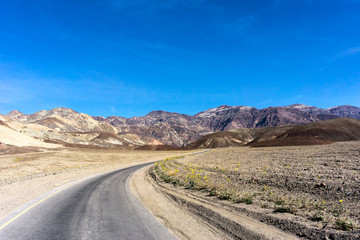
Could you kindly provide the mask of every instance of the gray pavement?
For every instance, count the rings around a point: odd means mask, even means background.
[[[66,188],[52,195],[41,197],[46,199],[37,204],[35,203],[42,199],[37,199],[34,203],[28,204],[22,207],[27,211],[14,220],[9,223],[10,219],[3,220],[0,227],[9,222],[4,228],[0,230],[0,239],[9,239],[13,240],[22,239],[34,239],[38,240],[47,239],[51,240],[62,239],[89,239],[93,240],[102,239],[165,239],[167,240],[176,239],[171,233],[150,214],[132,194],[129,188],[129,178],[134,172],[149,164],[143,164],[137,166],[131,167],[100,175],[81,181]]]

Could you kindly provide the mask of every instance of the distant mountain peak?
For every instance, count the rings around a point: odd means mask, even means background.
[[[223,112],[235,109],[243,110],[249,110],[254,109],[253,107],[241,106],[237,106],[221,105],[221,106],[214,108],[212,108],[194,115],[196,117],[201,117],[208,118],[213,117],[216,115],[222,114],[222,112]]]
[[[172,112],[168,112],[163,110],[155,110],[150,112],[145,116],[148,116],[160,114],[167,114]]]
[[[146,115],[144,116],[147,117],[158,117],[162,116],[163,117],[172,116],[176,116],[176,115],[180,116],[184,116],[185,114],[178,113],[174,112],[170,112],[161,110],[154,110],[156,111],[152,111]]]
[[[303,104],[297,103],[295,104],[293,104],[285,106],[286,107],[294,108],[297,107],[311,107],[311,106]]]
[[[360,108],[350,105],[339,105],[341,106],[336,106],[328,108],[327,110],[337,109],[342,108],[355,108],[360,109]]]
[[[217,107],[217,109],[224,109],[231,108],[234,106],[226,105],[219,105],[221,106]]]
[[[307,105],[298,103],[294,104],[292,104],[284,107],[290,108],[301,109],[307,109],[314,108],[319,109],[316,107]]]
[[[14,110],[10,112],[6,115],[8,116],[21,115],[25,115],[25,114],[17,110]]]
[[[55,108],[51,110],[47,111],[50,112],[55,112],[53,113],[60,112],[65,112],[78,113],[78,112],[72,109],[63,107],[58,107],[56,108]]]
[[[16,120],[20,122],[22,122],[26,121],[27,117],[27,115],[17,110],[12,110],[14,111],[9,112],[6,116],[14,120]]]

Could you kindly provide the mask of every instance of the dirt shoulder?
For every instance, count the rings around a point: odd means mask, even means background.
[[[185,211],[178,206],[174,202],[169,196],[165,194],[163,190],[156,185],[151,178],[148,173],[150,166],[137,171],[132,177],[130,181],[130,187],[133,193],[150,212],[165,226],[175,235],[181,239],[232,239],[230,238],[223,238],[222,232],[216,229],[212,229],[209,225],[190,213]]]

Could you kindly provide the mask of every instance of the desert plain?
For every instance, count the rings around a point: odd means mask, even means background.
[[[206,223],[200,224],[201,220],[196,217],[190,220],[194,215],[182,213],[183,207],[169,202],[169,197],[160,196],[161,188],[144,182],[147,179],[140,176],[153,172],[162,183],[183,195],[194,195],[208,202],[218,203],[222,206],[231,206],[235,214],[243,214],[244,210],[248,216],[253,217],[250,212],[256,212],[256,216],[266,216],[255,221],[263,222],[270,215],[290,223],[282,225],[293,234],[299,235],[294,229],[300,224],[310,227],[313,235],[326,229],[341,235],[343,232],[348,239],[353,239],[353,233],[359,231],[360,223],[360,174],[360,141],[349,141],[324,145],[269,147],[230,147],[205,150],[175,150],[152,151],[103,148],[71,148],[67,147],[53,148],[15,148],[0,155],[0,217],[2,218],[22,205],[51,190],[73,181],[98,174],[144,163],[154,162],[148,170],[138,173],[135,179],[142,179],[134,189],[142,189],[134,193],[152,213],[162,221],[167,218],[177,219],[177,222],[164,224],[178,236],[189,238],[181,228],[187,222],[186,228],[196,237],[207,236],[212,240],[222,236],[230,238]],[[148,191],[157,191],[158,200],[151,199]],[[170,212],[179,212],[176,218]]]
[[[208,196],[209,199],[214,198],[249,207],[256,207],[266,213],[272,212],[285,217],[291,215],[303,221],[307,221],[321,229],[326,228],[348,231],[358,229],[360,225],[360,141],[340,142],[328,145],[300,146],[253,148],[245,147],[234,147],[215,149],[203,154],[169,159],[156,163],[155,170],[162,179],[180,189],[187,189],[187,191],[198,191]]]

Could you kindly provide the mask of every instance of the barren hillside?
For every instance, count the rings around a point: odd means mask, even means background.
[[[360,140],[360,120],[345,118],[337,118],[320,122],[297,125],[288,125],[276,127],[263,128],[259,129],[254,128],[250,129],[239,129],[231,131],[226,131],[209,134],[190,144],[189,147],[194,148],[212,148],[234,146],[240,146],[249,145],[254,147],[277,146],[305,145],[326,144],[341,141],[347,141]]]

